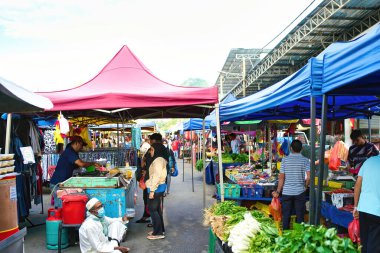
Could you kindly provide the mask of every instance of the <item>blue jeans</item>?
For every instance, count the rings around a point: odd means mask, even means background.
[[[57,195],[58,185],[56,188],[56,185],[52,184],[50,184],[50,189],[52,192],[52,193],[54,200],[54,207],[57,208],[62,207],[62,200],[57,197]]]

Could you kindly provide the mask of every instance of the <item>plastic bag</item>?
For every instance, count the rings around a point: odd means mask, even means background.
[[[341,165],[341,161],[339,157],[338,156],[338,148],[333,148],[330,155],[329,162],[329,169],[334,171],[338,170],[340,165]]]
[[[352,242],[356,243],[360,243],[360,227],[359,220],[355,218],[350,224],[349,223],[348,230],[349,236],[352,241]]]
[[[272,216],[275,221],[281,221],[282,219],[282,213],[281,209],[282,209],[280,200],[279,199],[274,197],[271,202],[270,207],[269,205],[269,210]]]

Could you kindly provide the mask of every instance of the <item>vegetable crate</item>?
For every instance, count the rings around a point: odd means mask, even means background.
[[[240,185],[236,184],[229,184],[225,183],[224,186],[224,197],[229,198],[240,198],[241,190],[241,189]],[[220,189],[220,184],[217,184],[218,194],[220,196],[221,196]]]

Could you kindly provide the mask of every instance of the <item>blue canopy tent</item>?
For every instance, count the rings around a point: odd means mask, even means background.
[[[221,106],[220,114],[221,120],[272,119],[303,118],[311,118],[311,149],[311,173],[311,177],[314,178],[315,166],[315,120],[317,112],[321,115],[322,122],[320,161],[324,161],[324,149],[327,119],[358,117],[368,117],[379,113],[380,100],[373,95],[380,95],[379,79],[380,75],[380,25],[378,24],[365,34],[353,41],[333,44],[315,58],[311,58],[306,66],[290,76],[268,88],[248,97]],[[311,191],[311,209],[317,212],[311,212],[310,217],[312,223],[319,223],[323,170],[320,170],[318,188],[317,200],[314,204],[314,191]],[[311,180],[311,188],[314,188],[314,180]]]
[[[203,119],[199,118],[192,118],[187,121],[183,123],[183,131],[200,130],[202,130],[203,123]],[[206,120],[205,124],[205,128],[208,129],[210,129],[210,124],[211,120]]]

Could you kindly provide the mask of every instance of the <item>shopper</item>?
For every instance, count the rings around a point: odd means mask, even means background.
[[[166,185],[167,183],[166,195],[169,194],[170,190],[171,178],[171,174],[174,172],[176,164],[176,160],[174,156],[174,152],[171,150],[169,145],[168,144],[166,140],[165,141],[164,139],[163,144],[166,148],[169,155],[169,160],[167,166],[167,174]]]
[[[380,253],[380,186],[379,182],[380,178],[380,169],[378,168],[380,163],[380,156],[375,156],[366,160],[363,164],[359,172],[355,186],[354,199],[354,217],[359,218],[360,226],[360,236],[363,253]]]
[[[168,155],[167,150],[162,144],[158,143],[152,144],[149,152],[153,160],[149,168],[149,178],[146,183],[147,188],[149,193],[148,205],[151,216],[153,227],[153,231],[149,233],[148,238],[149,240],[164,239],[165,237],[164,233],[165,231],[163,217],[163,195],[166,189],[166,185],[165,182],[167,174],[167,170],[166,166],[168,161]]]
[[[304,221],[306,197],[305,189],[309,185],[310,177],[310,160],[301,155],[302,145],[301,141],[295,139],[291,144],[291,153],[282,159],[277,190],[272,193],[273,197],[278,197],[282,190],[282,209],[283,229],[285,230],[289,229],[290,218],[293,210],[294,205],[297,218],[297,223],[301,223]]]
[[[180,143],[178,139],[175,139],[172,143],[171,147],[174,154],[175,158],[179,158],[179,151],[178,153],[179,149]]]
[[[240,144],[241,144],[239,139],[237,137],[235,133],[231,133],[230,136],[231,141],[231,145],[232,153],[235,154],[240,154]]]
[[[93,165],[99,167],[102,166],[94,162],[85,162],[80,159],[78,152],[82,150],[87,144],[80,136],[71,136],[71,141],[67,146],[64,152],[61,154],[54,172],[50,181],[50,188],[52,191],[54,199],[54,204],[56,208],[60,206],[59,201],[60,201],[57,197],[56,193],[57,189],[56,185],[72,177],[74,170],[81,167],[88,167]]]
[[[351,140],[352,140],[353,144],[349,149],[348,158],[348,163],[349,161],[348,168],[351,170],[349,171],[355,175],[359,173],[361,167],[366,160],[370,157],[379,155],[379,151],[375,145],[373,143],[366,141],[361,131],[359,130],[353,130],[350,136]]]
[[[125,225],[129,221],[127,216],[120,218],[110,218],[105,215],[103,204],[97,198],[92,198],[86,203],[87,217],[81,226],[79,230],[80,248],[82,253],[93,252],[111,252],[115,253],[120,252],[124,253],[129,252],[129,248],[120,246],[127,229]]]

